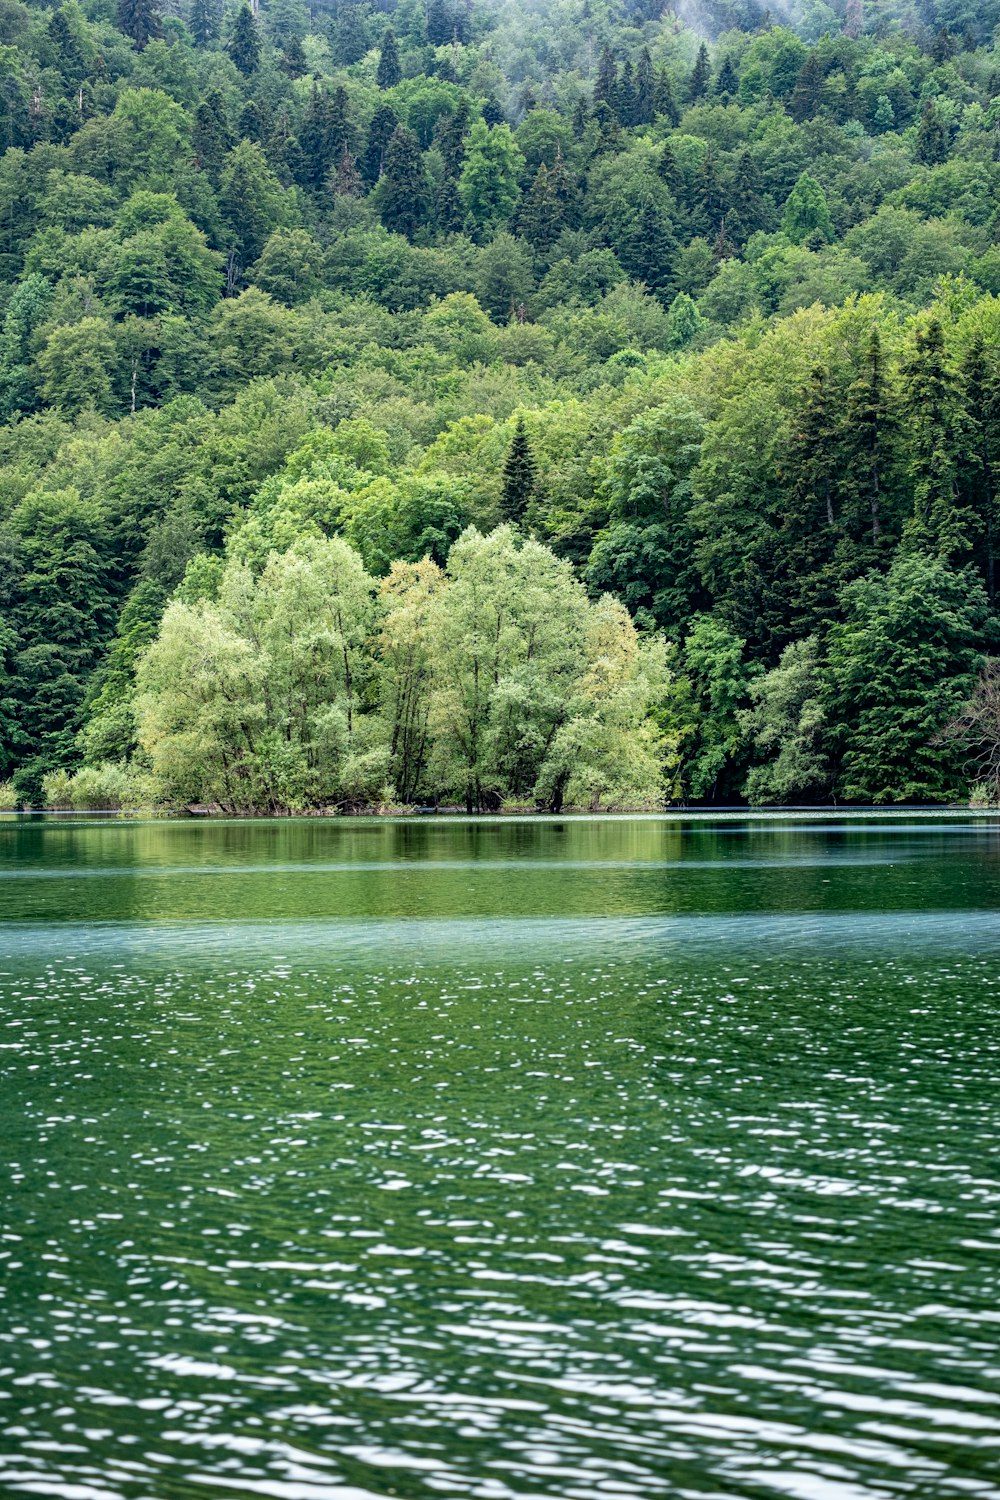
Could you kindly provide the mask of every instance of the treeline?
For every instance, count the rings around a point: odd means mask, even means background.
[[[0,18],[0,415],[0,769],[9,802],[94,798],[148,795],[269,807],[376,800],[566,801],[550,762],[593,665],[577,628],[578,660],[547,749],[528,695],[521,724],[533,776],[498,761],[477,780],[445,763],[441,678],[427,684],[428,750],[417,774],[396,761],[380,625],[365,626],[358,740],[316,766],[318,699],[292,729],[265,705],[266,741],[298,745],[285,775],[240,740],[208,753],[210,711],[183,730],[148,675],[180,628],[246,644],[246,618],[232,615],[232,578],[266,596],[272,569],[309,570],[326,545],[351,548],[380,621],[395,564],[454,570],[477,534],[521,551],[599,613],[625,604],[649,661],[663,659],[619,728],[659,769],[569,791],[583,799],[942,799],[968,791],[968,735],[946,733],[994,646],[1000,401],[998,364],[1000,81],[990,37],[1000,13],[936,4],[806,8],[792,32],[748,0],[709,7],[712,46],[647,6],[395,6],[192,3],[169,15],[147,0],[41,8],[6,0]],[[203,743],[205,787],[179,767],[180,744]],[[231,786],[211,756],[242,767]]]

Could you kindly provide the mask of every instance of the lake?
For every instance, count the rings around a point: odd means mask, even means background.
[[[865,1500],[878,1496],[1000,1498],[1000,824],[997,817],[898,815],[244,822],[0,821],[0,1493],[77,1500],[208,1500],[212,1497],[621,1500],[693,1496]]]

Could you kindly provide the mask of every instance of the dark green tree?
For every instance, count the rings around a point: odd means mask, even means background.
[[[386,150],[392,135],[399,123],[398,117],[389,105],[381,105],[375,111],[370,122],[366,144],[360,162],[360,169],[363,181],[370,186],[374,185],[382,175]]]
[[[635,73],[633,121],[636,125],[650,124],[654,119],[656,111],[655,99],[656,81],[652,62],[648,47],[643,47],[639,55]]]
[[[200,49],[208,48],[218,41],[221,30],[221,7],[217,0],[192,0],[189,27],[196,47]]]
[[[387,229],[412,239],[426,222],[428,203],[428,185],[421,152],[415,134],[404,126],[398,126],[391,137],[386,150],[383,175],[379,188],[378,205],[381,219]]]
[[[385,90],[395,87],[403,77],[396,38],[392,29],[388,28],[385,32],[382,40],[379,60],[376,75],[376,82],[379,89]]]
[[[729,102],[735,98],[739,85],[738,75],[731,58],[727,55],[720,69],[716,82],[716,93],[723,102]]]
[[[162,21],[160,12],[155,0],[119,0],[118,17],[119,28],[131,39],[139,50],[144,50],[150,41],[162,35]]]
[[[703,41],[699,47],[696,61],[688,82],[688,96],[691,101],[695,101],[701,98],[707,93],[711,75],[711,65],[707,46]]]
[[[947,160],[950,153],[950,141],[948,131],[942,119],[935,100],[929,97],[925,102],[917,132],[915,147],[915,154],[918,161],[926,166],[936,166]]]
[[[522,521],[528,506],[535,492],[537,471],[524,423],[523,417],[519,416],[503,468],[500,512],[504,520],[517,523]]]
[[[661,67],[657,73],[654,94],[654,107],[655,113],[664,117],[672,128],[676,128],[680,119],[680,111],[669,74],[665,67]]]
[[[253,75],[259,67],[261,58],[261,41],[257,26],[249,6],[244,3],[238,11],[225,49],[237,70],[246,77]]]

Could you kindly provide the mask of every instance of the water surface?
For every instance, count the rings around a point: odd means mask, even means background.
[[[175,823],[0,821],[0,1493],[88,1500],[191,1500],[196,1497],[631,1500],[673,1496],[863,1500],[884,1496],[1000,1498],[1000,825],[994,818],[890,817]]]

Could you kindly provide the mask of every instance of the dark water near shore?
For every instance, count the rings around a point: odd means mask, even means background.
[[[89,824],[0,820],[0,1495],[97,1500],[194,1500],[199,1497],[617,1500],[682,1497],[1000,1499],[1000,820],[900,815],[894,818]]]

